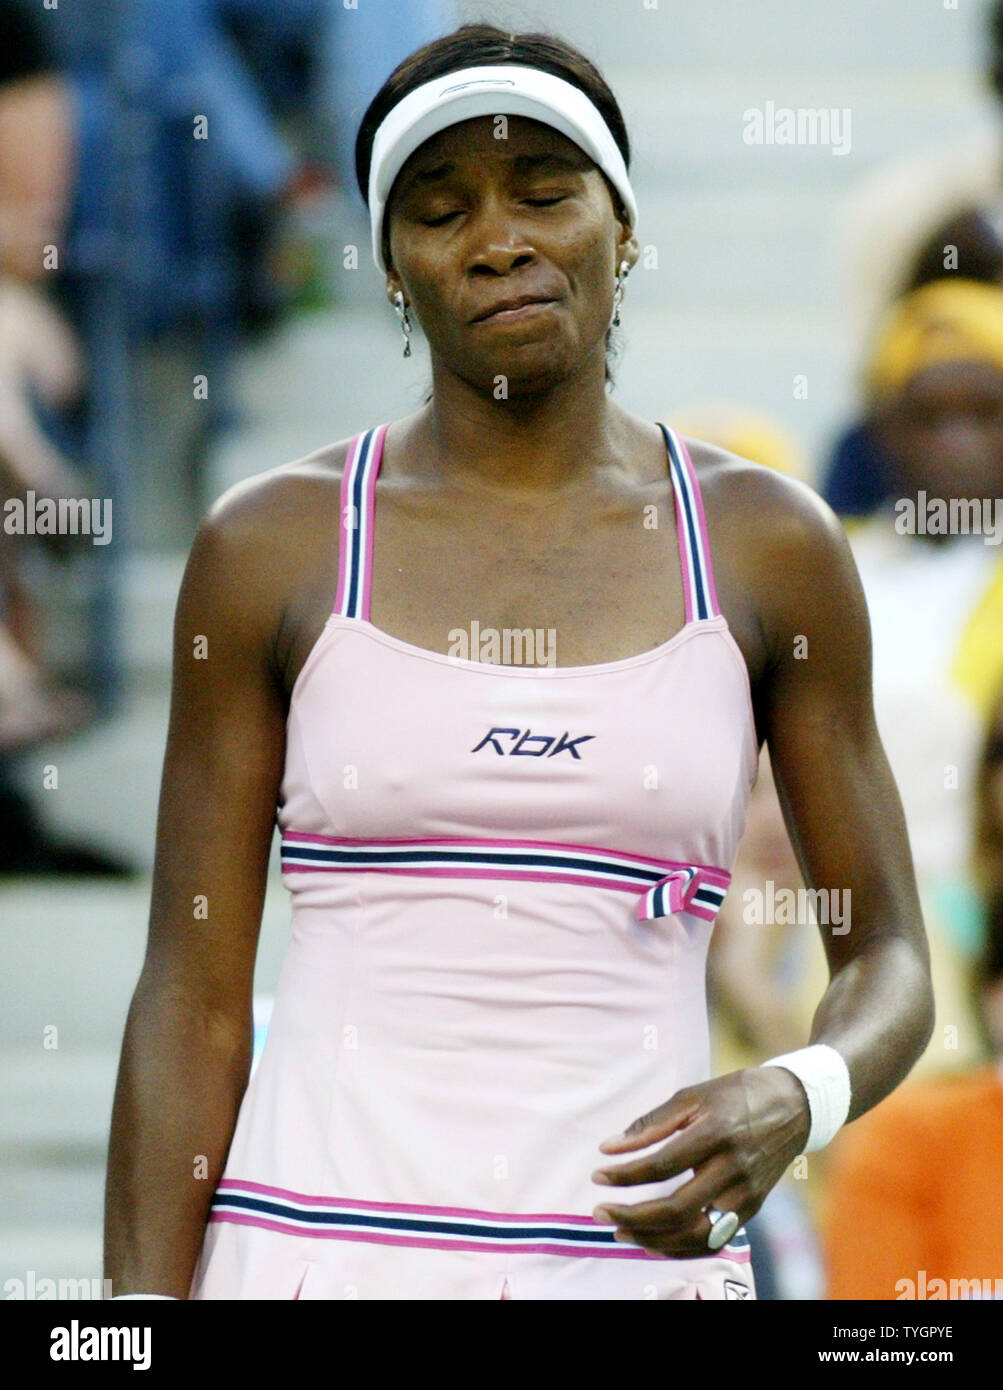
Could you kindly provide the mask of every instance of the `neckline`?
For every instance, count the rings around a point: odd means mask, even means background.
[[[329,616],[301,668],[290,692],[286,720],[287,731],[291,724],[301,689],[329,645],[332,634],[339,630],[359,631],[381,644],[404,655],[476,673],[520,679],[580,679],[593,676],[612,675],[660,660],[701,633],[719,634],[738,666],[746,699],[746,708],[751,739],[750,748],[749,785],[753,785],[757,775],[759,748],[751,681],[745,658],[723,613],[702,619],[692,619],[664,642],[646,652],[608,662],[576,666],[524,667],[495,663],[471,661],[409,643],[375,626],[370,620],[352,617],[333,612]]]
[[[375,625],[369,619],[331,613],[325,625],[324,632],[338,623],[348,624],[352,628],[359,628],[379,642],[403,653],[450,666],[477,672],[507,676],[553,678],[560,676],[583,676],[612,673],[634,667],[657,659],[702,630],[726,633],[735,642],[723,613],[707,619],[691,619],[665,641],[643,652],[605,662],[558,666],[519,666],[511,664],[476,661],[423,647],[400,638]]]
[[[362,628],[373,638],[403,654],[482,672],[553,678],[561,673],[577,676],[612,673],[650,662],[687,641],[702,625],[725,636],[741,666],[752,706],[751,684],[745,660],[717,600],[705,514],[699,482],[684,441],[660,421],[655,422],[661,432],[668,466],[684,601],[684,624],[664,641],[646,651],[610,661],[568,666],[521,666],[473,660],[419,646],[376,626],[370,618],[376,482],[381,468],[385,438],[392,420],[358,433],[351,442],[341,480],[340,494],[342,523],[336,602],[313,649],[336,620]],[[294,683],[293,695],[313,658],[310,652]]]
[[[369,616],[375,501],[375,483],[382,457],[384,439],[392,420],[354,436],[347,458],[340,485],[341,516],[337,595],[335,604],[296,678],[288,698],[287,727],[291,719],[300,689],[329,643],[331,633],[346,629],[359,631],[392,650],[411,657],[477,673],[516,679],[559,679],[611,675],[655,662],[680,648],[699,632],[719,634],[739,667],[751,733],[750,787],[755,780],[759,751],[751,679],[746,661],[717,599],[706,520],[699,481],[684,440],[659,420],[668,465],[684,599],[684,624],[655,648],[611,661],[572,666],[521,666],[475,661],[417,645],[375,626]],[[343,611],[353,605],[363,612]]]
[[[393,420],[361,432],[352,439],[342,476],[340,491],[342,527],[338,569],[338,586],[332,614],[366,622],[373,631],[382,631],[371,622],[371,604],[377,480],[381,470],[386,436]],[[700,485],[685,443],[670,427],[657,420],[664,447],[672,497],[678,559],[684,602],[684,621],[680,630],[651,651],[659,650],[695,623],[723,616],[716,593],[705,512]],[[402,649],[430,652],[397,637]],[[601,667],[613,663],[593,663]]]

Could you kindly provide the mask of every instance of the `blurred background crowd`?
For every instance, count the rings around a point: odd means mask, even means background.
[[[368,249],[368,220],[354,180],[353,140],[361,113],[397,60],[468,18],[559,32],[596,61],[620,99],[632,137],[642,259],[626,291],[616,392],[626,408],[805,479],[843,516],[871,612],[877,719],[904,802],[933,958],[938,1024],[910,1080],[822,1152],[794,1165],[751,1225],[760,1297],[786,1299],[931,1297],[1003,1297],[1003,3],[916,6],[913,0],[818,0],[793,16],[782,0],[705,0],[701,7],[546,0],[491,9],[461,0],[0,0],[0,918],[6,978],[0,1022],[0,1278],[98,1276],[104,1151],[122,1027],[143,952],[168,694],[171,617],[186,552],[205,507],[231,483],[418,406],[428,382],[427,354],[402,361],[399,332]],[[803,1046],[826,976],[817,928],[806,920],[751,922],[746,895],[802,887],[764,756],[739,865],[711,944],[710,985],[717,1071]],[[767,104],[841,110],[853,117],[850,149],[746,143],[742,114]],[[262,1031],[287,932],[286,896],[273,863],[255,985]],[[38,498],[101,498],[109,540],[27,524]]]

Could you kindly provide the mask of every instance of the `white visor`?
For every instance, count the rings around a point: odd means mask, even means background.
[[[383,220],[387,201],[395,179],[408,158],[424,142],[447,127],[480,116],[503,114],[527,117],[551,126],[579,146],[607,176],[621,197],[632,227],[636,225],[637,207],[622,154],[599,110],[582,90],[551,73],[521,64],[468,67],[443,75],[413,90],[388,112],[376,131],[372,148],[368,200],[371,218],[373,257],[379,270],[386,272],[381,249]]]

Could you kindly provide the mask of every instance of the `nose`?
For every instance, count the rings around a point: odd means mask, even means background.
[[[474,274],[507,274],[515,269],[531,263],[536,259],[536,250],[528,236],[520,213],[504,195],[488,194],[480,202],[467,223],[471,249],[469,263]]]

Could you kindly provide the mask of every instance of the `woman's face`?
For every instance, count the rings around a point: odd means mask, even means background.
[[[932,497],[968,499],[1003,496],[1003,372],[992,363],[957,361],[934,364],[917,373],[873,420],[879,442],[894,463],[900,484],[907,494],[923,489]]]
[[[423,144],[406,162],[393,186],[384,224],[389,228],[388,297],[401,289],[425,332],[434,359],[466,381],[493,390],[504,375],[510,389],[531,384],[536,390],[580,370],[589,357],[596,357],[602,377],[617,269],[622,259],[633,265],[639,253],[635,237],[616,216],[609,188],[601,172],[577,145],[546,125],[526,118],[485,116],[451,126]],[[548,301],[516,314],[485,317],[500,301],[527,295]]]

